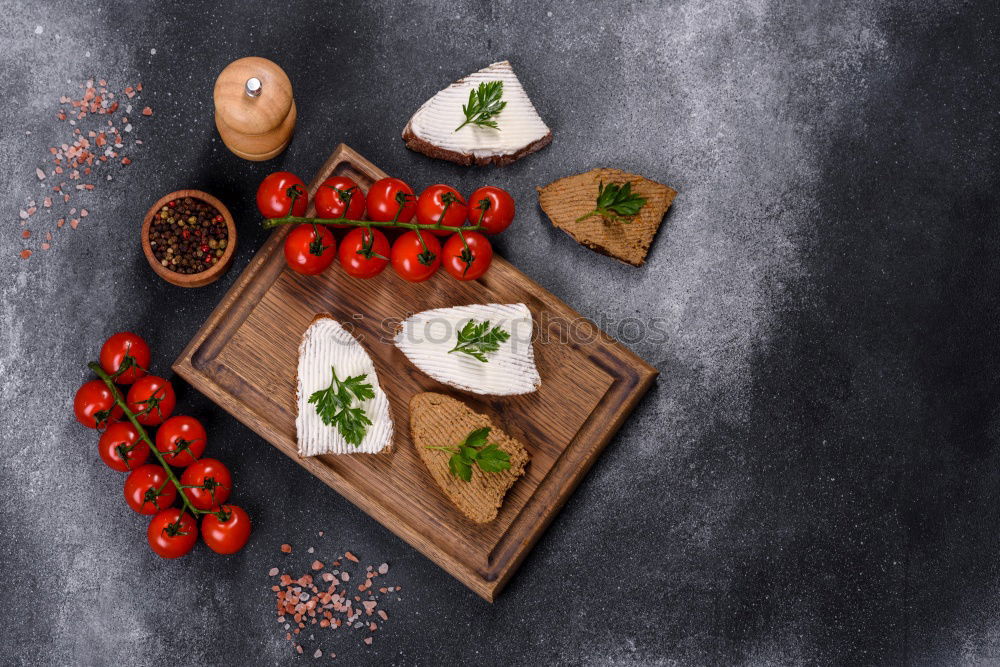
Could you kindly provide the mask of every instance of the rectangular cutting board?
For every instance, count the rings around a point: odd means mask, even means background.
[[[336,263],[320,275],[303,276],[286,268],[282,244],[289,226],[276,229],[175,362],[172,369],[198,390],[484,598],[492,602],[656,376],[656,370],[497,255],[489,271],[479,281],[459,282],[442,270],[425,283],[407,284],[389,268],[372,280],[351,279]],[[516,397],[492,398],[455,391],[420,373],[390,341],[396,324],[411,313],[433,308],[491,302],[527,304],[535,324],[535,358],[542,381],[538,392]],[[297,354],[302,334],[317,313],[329,313],[351,331],[373,359],[380,382],[390,401],[396,436],[390,453],[299,458],[295,431]],[[453,507],[435,484],[410,442],[408,403],[413,394],[427,390],[450,394],[492,417],[500,427],[526,444],[531,458],[525,474],[509,492],[496,520],[487,524],[474,524]],[[309,186],[310,200],[321,182],[332,175],[349,175],[363,189],[387,175],[346,145],[339,145]]]

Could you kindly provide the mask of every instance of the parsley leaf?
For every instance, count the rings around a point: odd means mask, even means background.
[[[607,220],[613,221],[630,222],[636,216],[647,201],[644,197],[632,192],[632,184],[628,182],[621,185],[612,183],[606,185],[601,182],[599,186],[595,209],[577,219],[577,223],[591,216],[598,215]]]
[[[327,388],[319,390],[310,395],[308,402],[316,405],[316,410],[325,425],[336,427],[347,443],[356,447],[360,445],[365,436],[368,427],[372,423],[361,407],[351,407],[354,400],[362,401],[373,398],[375,395],[371,384],[364,382],[366,375],[351,376],[342,381],[338,379],[335,369],[331,367],[333,378],[331,383]]]
[[[466,118],[464,122],[456,128],[455,132],[470,123],[481,127],[490,127],[499,130],[497,123],[493,118],[505,108],[507,101],[501,101],[503,90],[503,81],[481,82],[477,88],[470,90],[468,105],[463,105],[462,110]]]
[[[497,351],[502,343],[506,342],[510,338],[510,334],[498,325],[491,329],[489,320],[477,323],[471,318],[458,333],[458,342],[448,353],[461,352],[473,357],[484,363],[489,361],[487,355]]]
[[[466,482],[470,482],[472,477],[472,466],[477,465],[483,473],[499,472],[504,470],[508,470],[511,466],[509,454],[501,449],[495,444],[487,444],[486,441],[491,430],[488,426],[471,431],[461,444],[455,447],[431,446],[426,446],[425,449],[449,452],[453,455],[448,460],[449,470],[452,475]]]

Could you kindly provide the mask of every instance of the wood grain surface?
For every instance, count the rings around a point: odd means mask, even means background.
[[[404,283],[390,268],[372,280],[356,280],[335,265],[316,277],[300,275],[286,268],[281,248],[288,227],[276,230],[174,363],[173,370],[219,405],[483,597],[492,602],[656,376],[656,370],[497,255],[489,272],[479,281],[458,282],[442,271],[423,284]],[[420,373],[390,342],[396,323],[415,312],[432,308],[490,302],[527,304],[535,322],[535,358],[543,382],[536,393],[514,397],[483,397],[453,390]],[[380,383],[389,397],[396,435],[391,452],[374,455],[298,457],[295,432],[297,351],[300,338],[316,313],[329,312],[354,334],[373,359]],[[476,525],[452,506],[437,487],[410,442],[408,411],[409,398],[422,391],[438,391],[463,400],[474,410],[491,415],[503,429],[526,444],[532,457],[525,474],[511,489],[495,521]],[[310,195],[330,175],[347,175],[364,189],[385,174],[351,149],[340,144],[309,185]]]

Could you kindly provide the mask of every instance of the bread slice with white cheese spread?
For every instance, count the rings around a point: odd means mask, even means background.
[[[296,424],[298,448],[301,457],[328,454],[378,453],[390,447],[393,439],[393,428],[387,396],[380,387],[372,359],[356,339],[329,315],[318,315],[304,333],[299,350],[297,385],[297,413]],[[362,376],[360,380],[346,387],[347,407],[352,410],[360,408],[371,423],[360,427],[365,431],[357,444],[350,442],[339,425],[339,420],[332,425],[325,423],[321,414],[323,407],[327,415],[334,416],[345,407],[342,402],[323,406],[317,399],[309,400],[318,392],[336,389],[334,374],[339,382]],[[351,388],[361,383],[370,385],[371,397],[359,400]]]
[[[414,314],[402,322],[394,340],[395,344],[417,368],[439,382],[461,390],[484,395],[519,395],[535,391],[542,382],[534,362],[532,314],[525,304],[498,304],[492,303],[433,309]]]
[[[552,133],[542,120],[507,60],[490,65],[455,82],[426,101],[411,117],[402,134],[407,147],[431,157],[448,160],[464,165],[505,165],[546,146],[552,141]],[[506,103],[500,112],[489,117],[496,127],[482,126],[471,123],[462,125],[468,119],[462,108],[469,104],[470,92],[477,91],[481,83],[502,82],[502,102]]]

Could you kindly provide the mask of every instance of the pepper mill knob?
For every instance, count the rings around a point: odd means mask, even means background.
[[[214,89],[215,116],[216,126],[225,145],[236,155],[247,160],[262,161],[275,157],[287,147],[296,121],[297,114],[290,81],[284,71],[272,61],[258,57],[245,57],[230,63],[218,76]]]

